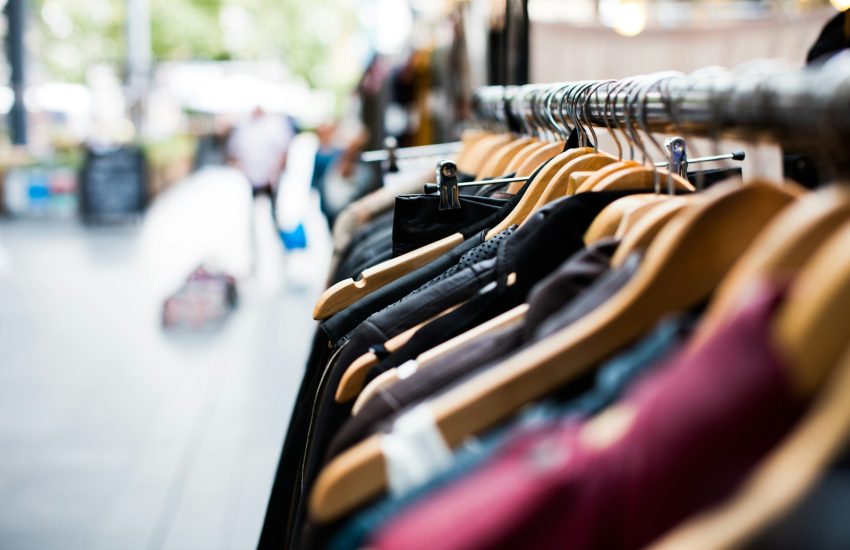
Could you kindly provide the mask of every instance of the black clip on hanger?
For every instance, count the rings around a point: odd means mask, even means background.
[[[447,210],[460,209],[459,192],[457,176],[457,168],[454,162],[447,160],[442,160],[437,163],[436,170],[436,176],[437,186],[439,190],[439,210]]]

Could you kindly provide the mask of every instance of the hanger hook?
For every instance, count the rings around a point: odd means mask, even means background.
[[[550,88],[550,92],[546,100],[546,117],[554,133],[561,136],[565,141],[568,134],[564,129],[564,128],[556,119],[553,109],[553,103],[559,92],[560,92],[570,85],[567,83],[560,84],[556,84]]]
[[[594,97],[599,88],[611,81],[598,81],[590,86],[586,95],[582,110],[583,117],[593,137],[593,142],[594,152],[598,152],[598,137],[593,127],[593,124],[589,114],[589,107],[591,98]]]
[[[634,92],[640,77],[633,77],[622,80],[624,84],[623,89],[624,94],[622,110],[623,116],[623,134],[629,143],[630,149],[630,160],[635,161],[635,146],[645,155],[644,148],[640,142],[640,138],[635,132],[634,124],[632,121],[631,111],[634,103]],[[616,113],[616,108],[619,100],[615,98],[614,108]]]
[[[647,76],[638,93],[640,104],[639,116],[637,118],[638,127],[643,131],[646,137],[661,155],[662,158],[667,158],[667,153],[665,149],[652,134],[647,124],[648,98],[650,93],[655,89],[663,82],[680,74],[669,70],[668,72],[654,73]],[[658,171],[650,159],[650,163],[654,173],[653,182],[656,193],[660,192],[660,188],[658,176]],[[668,168],[667,175],[667,179],[668,189],[672,189],[672,174]]]
[[[557,111],[563,127],[567,129],[566,135],[567,139],[574,129],[575,128],[568,123],[568,114],[566,104],[570,94],[577,84],[575,83],[569,83],[565,88],[564,93],[560,98]]]
[[[537,129],[537,136],[542,140],[552,141],[552,136],[546,124],[546,117],[543,108],[544,102],[549,95],[549,86],[540,85],[538,86],[531,103],[531,115],[535,122]]]
[[[514,93],[510,101],[509,106],[510,114],[519,128],[518,129],[523,133],[527,132],[526,122],[525,122],[521,107],[524,96],[524,86],[516,86],[514,89]]]
[[[625,93],[631,83],[629,79],[622,79],[615,84],[609,91],[609,95],[606,99],[606,108],[609,104],[612,123],[614,128],[621,133],[629,149],[630,160],[634,160],[634,144],[625,128],[626,117],[624,117],[622,126],[618,118],[617,110],[620,100],[620,94]],[[624,157],[620,155],[620,161]]]
[[[575,98],[580,89],[584,86],[585,82],[583,81],[579,81],[568,91],[567,99],[566,112],[573,124],[573,127],[577,133],[579,146],[584,148],[586,142],[584,131],[576,115],[575,108]]]
[[[585,82],[580,88],[575,98],[575,102],[574,109],[576,116],[586,140],[586,145],[592,146],[596,151],[597,143],[597,137],[590,120],[586,115],[586,103],[589,96],[589,91],[597,85],[597,81],[590,80]]]
[[[537,105],[542,88],[538,85],[532,92],[530,96],[529,106],[529,115],[532,125],[534,128],[534,135],[539,139],[545,138],[544,136],[537,113]]]
[[[637,130],[637,125],[635,120],[636,114],[634,110],[638,100],[642,75],[631,78],[631,84],[627,91],[623,110],[625,121],[625,126],[631,138],[643,157],[642,161],[645,163],[647,156],[645,147]]]
[[[604,123],[610,135],[614,141],[618,151],[618,160],[623,160],[623,154],[622,146],[616,132],[612,127],[608,112],[612,90],[615,90],[618,82],[612,79],[613,80],[608,81],[608,88],[606,91],[606,95],[603,102],[602,114]]]
[[[583,131],[575,114],[574,105],[574,100],[576,93],[584,83],[584,81],[575,82],[575,85],[570,88],[565,98],[566,103],[564,111],[569,118],[573,125],[573,129],[578,133],[579,147],[584,146],[585,138]]]
[[[534,135],[540,139],[544,138],[543,128],[537,113],[538,109],[537,105],[539,101],[541,93],[544,91],[544,87],[540,85],[534,85],[534,86],[529,95],[528,112],[529,119],[534,130]]]

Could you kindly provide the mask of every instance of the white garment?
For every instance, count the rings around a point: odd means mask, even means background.
[[[293,131],[284,119],[280,117],[265,114],[252,117],[233,131],[228,144],[228,153],[236,160],[248,179],[254,187],[261,187],[271,183],[275,184],[279,174],[281,157],[286,153],[293,136]]]
[[[381,445],[386,464],[389,488],[392,495],[401,496],[412,490],[451,466],[453,462],[453,455],[437,426],[433,413],[427,405],[422,404],[403,414],[394,421],[391,432],[382,436]]]

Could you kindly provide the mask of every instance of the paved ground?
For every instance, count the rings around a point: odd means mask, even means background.
[[[179,186],[153,207],[144,221],[124,227],[87,228],[74,223],[14,220],[0,223],[0,334],[0,546],[3,550],[44,549],[246,549],[255,546],[285,429],[313,329],[310,312],[325,273],[327,238],[313,212],[309,227],[313,250],[288,259],[285,270],[264,204],[254,205],[261,227],[258,237],[260,260],[252,277],[241,279],[242,300],[237,311],[221,332],[193,337],[164,335],[158,323],[161,300],[199,260],[212,260],[241,276],[250,269],[248,219],[251,205],[240,182],[227,172],[209,172]]]

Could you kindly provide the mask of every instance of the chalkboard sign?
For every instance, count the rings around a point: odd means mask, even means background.
[[[145,157],[139,148],[127,146],[113,149],[88,149],[80,180],[81,206],[84,219],[88,221],[105,221],[122,220],[140,214],[144,208],[146,197]]]

